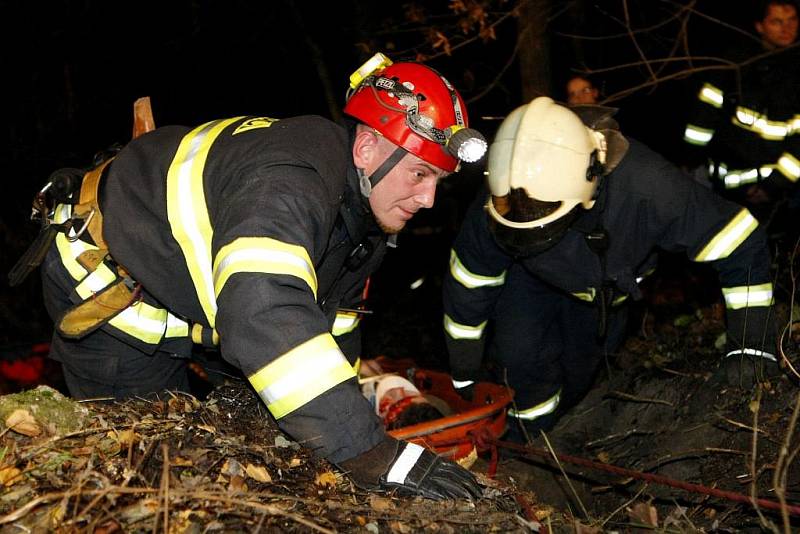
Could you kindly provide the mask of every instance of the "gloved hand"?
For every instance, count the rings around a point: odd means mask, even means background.
[[[461,498],[471,500],[478,499],[483,493],[474,475],[467,470],[452,462],[439,457],[423,447],[387,436],[385,440],[369,451],[339,464],[358,487],[369,490],[397,488],[403,493],[436,500]]]
[[[775,357],[767,352],[762,355],[753,355],[740,352],[725,356],[715,374],[715,378],[717,382],[746,389],[752,389],[759,383],[775,380],[780,377],[783,373]]]
[[[457,380],[453,377],[452,382],[453,388],[460,397],[467,401],[472,402],[474,397],[475,380]]]
[[[718,369],[714,375],[714,380],[720,383],[751,390],[758,383],[779,377],[782,372],[777,360],[776,331],[774,317],[774,311],[771,306],[751,306],[727,311],[726,353]]]

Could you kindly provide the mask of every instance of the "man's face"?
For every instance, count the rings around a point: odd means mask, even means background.
[[[797,9],[792,6],[772,4],[768,6],[766,16],[762,20],[755,23],[756,30],[760,35],[765,47],[769,49],[782,48],[791,45],[797,39],[798,25]]]
[[[434,204],[435,192],[439,180],[449,173],[408,152],[399,162],[373,189],[369,197],[369,203],[372,211],[382,230],[391,234],[398,233],[420,208],[431,208]],[[363,131],[357,134],[354,150],[354,162],[368,177],[392,154],[397,147],[380,135],[373,132]]]
[[[567,85],[567,95],[568,103],[572,105],[589,104],[597,104],[598,91],[588,80],[578,77],[570,79]]]

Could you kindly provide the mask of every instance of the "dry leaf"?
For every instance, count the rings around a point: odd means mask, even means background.
[[[324,487],[335,488],[337,480],[335,474],[330,471],[325,471],[325,472],[318,474],[315,480],[315,484],[319,486]]]
[[[0,484],[7,487],[13,485],[13,484],[22,480],[21,471],[15,467],[11,466],[0,468]]]
[[[6,426],[17,433],[31,437],[35,437],[40,435],[42,431],[35,419],[27,410],[21,409],[16,409],[6,418],[5,423]]]
[[[295,458],[297,457],[291,459],[289,463],[289,467],[292,468],[297,467],[303,464],[303,461],[299,458]]]
[[[185,457],[179,456],[170,459],[170,465],[178,467],[192,467],[195,463],[190,459]]]
[[[597,454],[597,458],[599,462],[606,464],[610,463],[610,455],[608,452],[602,451]]]
[[[369,503],[372,509],[377,512],[383,512],[393,510],[395,506],[391,499],[383,497],[373,494],[369,495]]]
[[[109,437],[115,440],[122,446],[126,447],[136,443],[139,437],[136,434],[132,429],[127,429],[122,431],[116,431],[112,430],[107,433],[108,437]]]
[[[229,491],[234,492],[245,492],[249,490],[245,482],[245,478],[234,474],[231,478],[228,488]]]
[[[245,471],[241,464],[236,460],[232,458],[228,458],[224,463],[221,469],[221,474],[232,476],[238,476],[242,477],[245,475]]]
[[[248,476],[259,482],[264,483],[268,483],[272,482],[272,479],[266,468],[260,466],[256,466],[252,464],[247,464],[245,471]]]
[[[656,508],[646,503],[638,503],[627,509],[629,518],[645,525],[656,527],[658,526],[658,514]]]

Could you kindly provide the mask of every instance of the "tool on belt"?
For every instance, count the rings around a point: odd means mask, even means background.
[[[11,286],[19,285],[43,260],[53,242],[61,232],[70,243],[81,239],[95,246],[80,253],[75,259],[87,272],[86,278],[82,279],[76,289],[83,300],[68,310],[56,325],[58,332],[68,338],[80,338],[100,327],[139,299],[141,288],[110,256],[102,232],[102,215],[98,200],[100,183],[110,167],[118,148],[102,155],[89,172],[72,168],[59,169],[52,174],[47,183],[34,198],[31,219],[39,222],[41,226],[38,236],[10,271],[9,282]],[[148,97],[137,100],[134,104],[134,138],[155,128]],[[71,205],[71,216],[65,220],[56,221],[56,207],[63,204]]]

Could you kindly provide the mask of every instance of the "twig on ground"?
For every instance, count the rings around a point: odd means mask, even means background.
[[[674,404],[668,401],[661,399],[653,399],[640,397],[619,391],[613,390],[605,395],[624,400],[628,400],[634,402],[644,403],[657,404],[665,405],[670,407],[674,407]]]
[[[592,521],[592,520],[580,497],[574,487],[569,477],[565,471],[554,450],[545,432],[540,430],[540,433],[546,445],[549,452],[570,488],[587,521]]]

